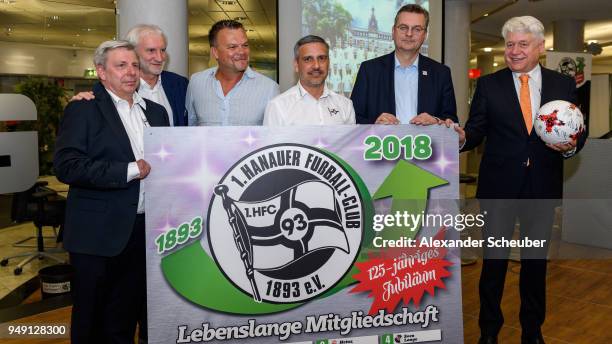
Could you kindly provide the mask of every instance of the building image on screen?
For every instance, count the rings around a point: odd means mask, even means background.
[[[387,54],[394,50],[394,46],[391,32],[397,10],[405,4],[416,3],[429,10],[429,0],[415,0],[411,1],[393,0],[302,0],[302,35],[314,34],[323,37],[330,45],[329,56],[330,60],[329,75],[327,79],[327,87],[336,92],[349,97],[360,65],[363,61]],[[421,49],[422,54],[427,55],[428,49],[428,44],[426,40]]]

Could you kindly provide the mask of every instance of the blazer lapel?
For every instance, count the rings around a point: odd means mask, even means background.
[[[516,123],[520,130],[524,135],[529,136],[526,125],[524,121],[521,108],[519,99],[516,90],[513,78],[513,75],[511,70],[507,68],[505,73],[502,73],[502,77],[501,86],[503,90],[503,93],[507,95],[506,99],[508,99],[510,113],[514,118],[511,123]]]
[[[151,109],[152,109],[151,101],[144,99],[144,100],[146,104],[146,110],[143,106],[141,108],[150,126],[154,127],[157,126],[163,126],[168,125],[168,124],[158,121],[158,117],[154,116]]]
[[[425,97],[426,93],[429,89],[429,84],[430,80],[429,75],[431,73],[428,62],[423,56],[419,54],[418,71],[418,85],[417,89],[418,93],[417,98],[417,115],[424,112],[426,100],[434,98],[432,94],[430,97]]]
[[[395,51],[386,56],[388,56],[384,61],[386,65],[383,68],[383,70],[387,71],[388,88],[386,91],[388,99],[387,103],[389,108],[386,112],[396,115],[395,87],[394,85],[395,73]]]
[[[541,100],[540,104],[541,106],[553,100],[552,91],[552,86],[553,86],[549,77],[550,76],[549,72],[550,71],[542,66],[540,66],[541,68],[542,85],[541,94]]]
[[[110,96],[105,90],[100,90],[95,93],[95,98],[98,103],[98,106],[103,116],[112,130],[116,137],[117,141],[130,161],[134,161],[135,159],[129,139],[128,135]]]
[[[178,118],[179,107],[177,103],[180,96],[174,93],[178,91],[178,87],[175,86],[167,76],[168,75],[166,71],[162,71],[161,76],[162,86],[166,95],[173,113],[173,121],[176,125]],[[147,114],[148,121],[151,123],[149,118]]]

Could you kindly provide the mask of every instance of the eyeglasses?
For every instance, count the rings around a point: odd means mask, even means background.
[[[396,27],[402,34],[406,34],[411,31],[414,35],[419,35],[426,31],[426,28],[422,26],[418,25],[413,26],[403,25],[404,24],[396,26]]]

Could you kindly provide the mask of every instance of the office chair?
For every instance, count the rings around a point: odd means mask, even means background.
[[[55,229],[59,227],[58,240],[61,238],[64,220],[65,205],[66,201],[58,196],[56,192],[45,187],[46,182],[39,182],[29,190],[14,194],[12,214],[13,220],[18,222],[32,220],[37,230],[37,240],[36,251],[27,252],[3,258],[0,262],[0,266],[7,266],[9,259],[20,257],[27,257],[20,262],[14,270],[15,275],[21,274],[24,266],[36,258],[41,259],[48,258],[64,264],[62,259],[52,255],[49,253],[61,253],[64,249],[57,248],[45,249],[44,245],[43,226],[51,226]]]
[[[13,194],[12,200],[11,221],[16,224],[33,220],[32,214],[34,214],[37,208],[37,206],[32,196],[40,187],[48,186],[48,181],[37,181],[34,186],[27,190],[26,191]],[[37,236],[33,235],[17,241],[12,244],[13,247],[20,247],[37,248],[37,242],[36,244]],[[44,236],[43,239],[57,239],[58,234],[55,226],[53,229],[53,236]],[[35,240],[34,244],[28,244],[31,240]]]

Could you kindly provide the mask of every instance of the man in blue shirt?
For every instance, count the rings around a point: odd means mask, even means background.
[[[368,124],[393,124],[408,123],[424,125],[434,124],[448,119],[457,122],[455,97],[449,68],[419,53],[421,47],[426,38],[429,21],[429,13],[419,5],[410,4],[402,7],[397,13],[392,31],[395,48],[394,52],[362,63],[358,73],[351,97],[356,113],[357,123]]]
[[[209,33],[209,40],[212,54],[218,62],[218,66],[197,73],[192,76],[187,92],[186,104],[189,126],[206,125],[227,126],[225,125],[262,125],[264,113],[268,101],[280,93],[277,83],[249,67],[249,56],[250,50],[247,36],[242,24],[234,20],[221,20],[213,25]]]

